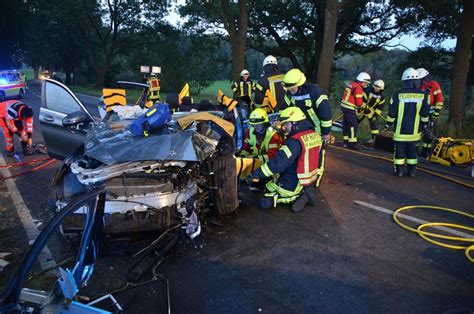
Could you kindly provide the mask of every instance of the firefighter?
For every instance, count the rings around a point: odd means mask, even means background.
[[[306,77],[302,71],[298,69],[292,69],[285,74],[283,82],[284,88],[286,89],[285,100],[286,106],[295,106],[301,109],[305,114],[309,122],[311,122],[315,130],[322,135],[324,141],[329,142],[332,123],[332,111],[327,97],[319,86],[315,84],[306,81]]]
[[[370,124],[372,139],[367,142],[370,144],[374,143],[375,137],[379,134],[379,130],[377,126],[377,117],[381,115],[383,107],[385,103],[385,98],[382,94],[384,89],[384,85],[385,85],[383,80],[376,80],[371,87],[364,90],[363,99],[364,104],[363,107],[357,109],[356,113],[359,125],[366,117]]]
[[[431,151],[433,138],[433,130],[435,121],[437,121],[440,115],[440,111],[442,110],[444,102],[443,94],[439,83],[433,79],[431,75],[427,70],[423,68],[417,69],[419,77],[421,81],[421,89],[429,92],[430,117],[428,125],[428,130],[424,133],[422,143],[422,156],[427,157],[428,153]]]
[[[262,164],[269,161],[271,159],[276,155],[282,143],[279,133],[270,125],[267,113],[263,108],[257,108],[250,114],[249,123],[251,126],[246,132],[242,150],[241,153],[241,157],[249,157],[251,156],[260,160]]]
[[[32,145],[33,123],[33,109],[20,101],[16,100],[9,100],[0,103],[0,123],[6,142],[6,155],[10,157],[14,155],[14,142],[13,135],[16,134],[20,137],[20,141],[22,146],[24,155],[33,155]]]
[[[240,74],[240,79],[238,82],[234,82],[231,87],[233,92],[233,99],[240,100],[244,101],[250,108],[251,104],[252,95],[255,89],[255,83],[250,79],[250,75],[249,71],[244,69]]]
[[[282,84],[284,75],[282,73],[278,68],[277,60],[274,56],[270,55],[263,60],[263,73],[259,79],[255,87],[255,105],[264,109],[268,112],[278,112],[284,108],[284,90]]]
[[[387,122],[384,129],[387,130],[394,124],[393,141],[394,139],[394,176],[403,177],[403,165],[407,163],[407,175],[412,178],[415,173],[417,162],[417,143],[421,138],[421,131],[426,129],[429,117],[428,92],[420,90],[421,84],[417,70],[413,68],[407,68],[402,75],[403,87],[397,92],[393,96],[390,101]]]
[[[280,175],[277,181],[271,180],[266,185],[267,192],[259,202],[260,208],[270,208],[275,207],[278,203],[289,204],[293,203],[291,208],[295,212],[301,211],[308,202],[314,206],[314,193],[312,186],[316,181],[320,172],[319,166],[320,162],[320,152],[322,144],[322,139],[314,129],[313,125],[307,120],[303,111],[297,107],[288,107],[282,111],[279,118],[288,136],[284,144],[278,151],[275,157],[264,164],[250,175],[246,180],[260,179],[272,177],[279,172]]]
[[[343,136],[344,146],[353,149],[358,150],[357,139],[358,123],[356,113],[356,109],[363,106],[363,89],[369,85],[371,79],[369,74],[365,72],[362,72],[357,75],[356,80],[348,84],[345,88],[343,96],[340,104],[343,115]]]

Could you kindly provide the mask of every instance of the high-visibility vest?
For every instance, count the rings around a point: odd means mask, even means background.
[[[293,135],[289,138],[297,139],[301,143],[302,150],[297,162],[297,176],[299,181],[302,186],[309,186],[316,181],[320,172],[319,167],[319,157],[322,145],[322,140],[319,134],[313,130],[309,130],[300,132]]]
[[[265,155],[267,154],[270,147],[269,146],[270,141],[277,132],[272,126],[268,127],[266,131],[265,136],[259,148],[257,148],[257,138],[254,131],[254,127],[249,128],[249,139],[246,139],[246,141],[249,145],[253,156],[257,157],[258,156],[263,156],[262,162],[267,162],[268,160],[268,156],[264,156]]]
[[[15,134],[18,130],[15,124],[15,120],[19,120],[23,122],[24,127],[24,131],[28,133],[33,133],[33,117],[27,118],[25,119],[21,118],[21,110],[27,106],[23,102],[16,100],[8,100],[0,103],[0,118],[6,119],[4,120],[8,128]]]

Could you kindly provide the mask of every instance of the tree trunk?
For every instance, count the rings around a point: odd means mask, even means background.
[[[35,80],[39,79],[39,67],[40,67],[38,63],[34,63],[33,65],[34,77],[31,79]]]
[[[232,42],[232,79],[235,81],[239,81],[240,73],[244,68],[245,66],[245,48],[246,46],[245,42],[245,38],[238,38]]]
[[[321,86],[323,90],[327,93],[329,87],[331,68],[333,62],[333,58],[335,45],[336,34],[337,20],[339,12],[340,4],[335,0],[328,0],[326,5],[324,17],[324,28],[323,45],[320,58],[316,61],[318,62],[317,83]]]
[[[248,24],[248,11],[246,5],[246,0],[239,0],[239,15],[238,20],[237,29],[233,30],[234,36],[233,41],[231,35],[232,53],[233,60],[232,65],[232,77],[234,81],[238,81],[240,76],[240,71],[244,70],[245,62],[245,53],[246,43]],[[234,17],[228,15],[227,19],[230,20]],[[229,30],[229,34],[233,33]]]
[[[452,79],[449,118],[449,123],[458,123],[462,120],[464,113],[464,99],[466,88],[467,78],[470,61],[469,60],[472,37],[474,33],[474,19],[471,17],[474,16],[474,2],[471,0],[467,0],[463,2],[463,12],[461,18],[460,28],[457,35],[457,41],[455,49],[453,73]]]
[[[105,77],[107,70],[105,67],[99,67],[96,71],[96,86],[97,88],[102,89],[104,86]]]

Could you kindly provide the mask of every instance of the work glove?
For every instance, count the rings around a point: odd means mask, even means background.
[[[248,185],[252,184],[253,181],[258,181],[259,179],[259,175],[258,177],[255,173],[251,173],[250,175],[245,178],[245,180]]]
[[[22,141],[21,143],[23,152],[23,155],[27,156],[28,155],[33,155],[33,151],[32,146],[27,143],[26,141]]]
[[[325,135],[322,136],[323,141],[327,144],[329,144],[331,140],[331,135],[329,134]]]
[[[383,129],[383,131],[388,131],[390,129],[390,125],[386,124]]]
[[[436,120],[439,119],[440,114],[441,113],[437,110],[433,112],[431,116],[432,120]]]

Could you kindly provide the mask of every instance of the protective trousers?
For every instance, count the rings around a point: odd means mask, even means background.
[[[279,203],[285,204],[289,204],[295,201],[299,197],[303,190],[303,187],[298,183],[294,191],[288,190],[279,185],[273,181],[269,181],[266,185],[268,192],[263,195],[267,198],[273,198],[273,208]]]
[[[372,139],[373,138],[378,134],[380,133],[378,128],[377,125],[377,119],[374,114],[374,116],[370,117],[370,118],[366,116],[361,116],[363,117],[358,118],[358,124],[359,124],[366,118],[368,119],[371,130]]]
[[[14,150],[14,137],[13,139],[14,134],[8,127],[5,118],[0,118],[0,128],[1,128],[4,135],[5,140],[6,144],[6,151],[11,152],[15,151]],[[32,141],[32,139],[31,134],[23,132],[23,126],[21,122],[19,121],[15,121],[15,125],[20,133],[21,133],[21,141],[22,145],[31,145]]]
[[[413,174],[415,173],[417,162],[417,141],[408,141],[404,142],[400,141],[394,141],[394,169],[395,173],[400,173],[404,164],[407,164],[407,172]]]
[[[357,140],[358,122],[355,110],[353,110],[343,107],[341,107],[341,108],[343,115],[343,138],[345,145],[348,141],[350,147],[355,147]]]
[[[422,142],[422,155],[423,157],[427,157],[427,156],[430,150],[431,152],[432,146],[433,136],[434,126],[434,122],[432,118],[431,116],[430,119],[428,123],[428,129],[423,133]]]

